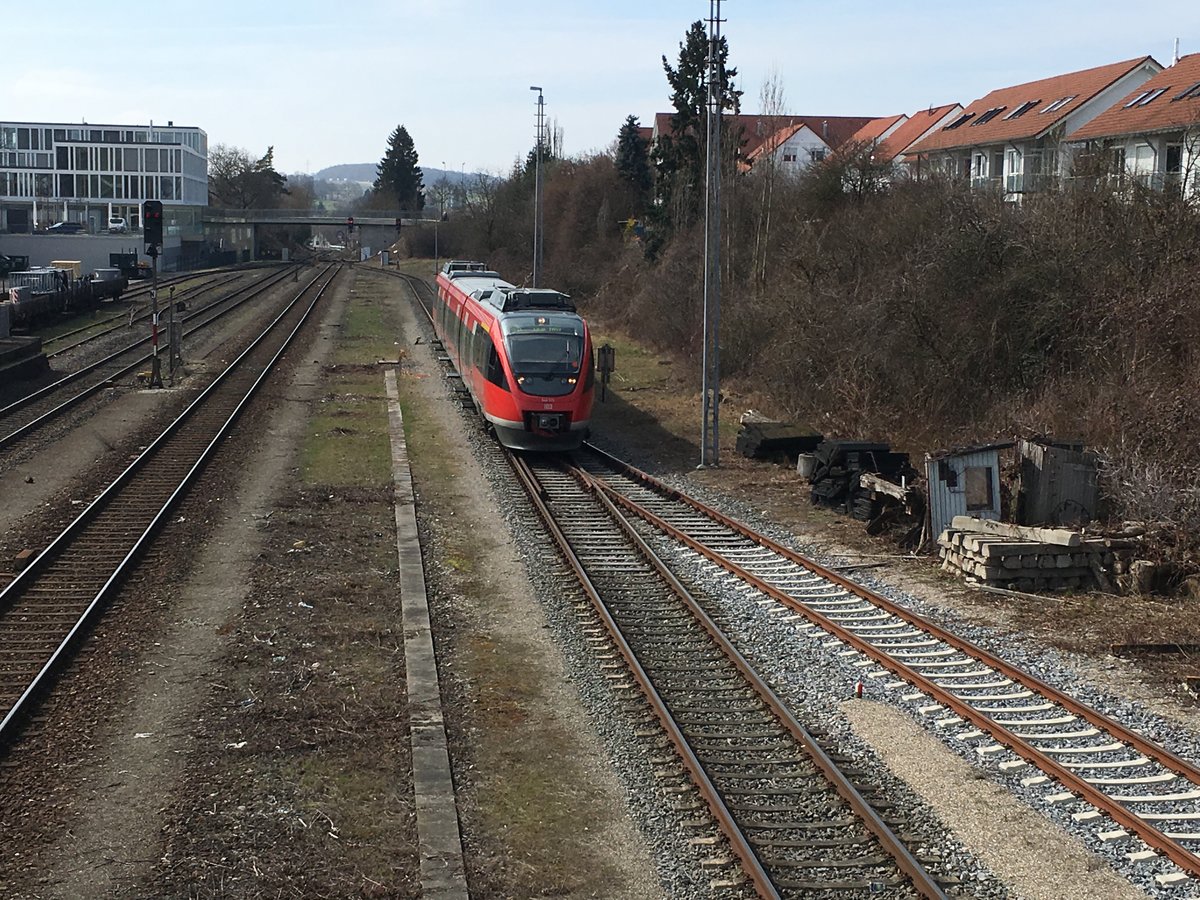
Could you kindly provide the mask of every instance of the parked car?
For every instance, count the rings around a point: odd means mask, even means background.
[[[70,221],[63,221],[50,226],[46,230],[46,234],[78,234],[87,232],[87,226],[82,223]]]
[[[124,217],[109,217],[108,222],[107,229],[109,233],[126,233],[128,230],[128,226]]]

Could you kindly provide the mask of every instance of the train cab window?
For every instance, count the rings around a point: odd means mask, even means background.
[[[510,363],[519,388],[526,393],[537,396],[563,396],[574,391],[579,379],[584,347],[582,335],[569,326],[563,327],[548,323],[523,330],[510,329],[507,338]]]

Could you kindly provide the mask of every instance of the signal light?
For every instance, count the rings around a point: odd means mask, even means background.
[[[349,233],[353,233],[355,225],[354,218],[351,216],[347,218],[347,229]]]
[[[163,205],[161,201],[153,200],[147,200],[143,202],[142,219],[145,244],[157,246],[163,244]]]

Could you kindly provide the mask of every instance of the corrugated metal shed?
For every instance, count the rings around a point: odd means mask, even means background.
[[[954,516],[961,515],[987,519],[999,520],[1001,509],[999,467],[999,451],[1014,446],[1009,443],[978,447],[927,455],[925,464],[929,498],[930,533],[934,539],[949,527]]]

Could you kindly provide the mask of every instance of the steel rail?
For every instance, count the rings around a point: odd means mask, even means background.
[[[991,735],[996,741],[1060,782],[1065,787],[1100,810],[1194,877],[1200,876],[1200,857],[1187,849],[1064,766],[931,680],[821,613],[814,610],[698,541],[597,478],[597,486],[617,503],[772,598],[800,614]],[[720,513],[589,445],[590,449],[669,498],[683,502],[723,525],[846,589],[868,602],[876,603],[902,619],[936,637],[948,636],[946,643],[989,666],[994,665],[1007,676],[1033,687],[1058,703],[1060,696],[1071,702],[1061,704],[1095,724],[1111,722],[1107,717],[1074,701],[1039,680],[999,661],[995,657],[903,608],[791,551]],[[1195,771],[1190,765],[1164,749],[1139,736],[1133,746],[1178,774]],[[1118,738],[1133,732],[1114,721],[1112,730]],[[1179,770],[1165,764],[1167,759],[1178,761]],[[1156,751],[1152,754],[1142,748],[1147,746]]]
[[[781,897],[747,838],[736,825],[733,817],[668,709],[588,575],[567,538],[560,528],[545,501],[542,488],[524,460],[507,451],[506,456],[528,494],[536,510],[617,648],[679,755],[693,782],[712,812],[741,862],[743,868],[762,898],[777,898]]]
[[[1117,721],[1076,700],[1066,693],[935,623],[751,529],[735,520],[593,446],[587,444],[587,449],[663,495],[686,504],[744,537],[834,583],[864,600],[875,605],[1010,678],[1032,688],[1092,724],[1107,730],[1164,767],[1200,786],[1200,768]]]
[[[600,500],[613,519],[684,604],[713,640],[733,663],[755,692],[780,720],[796,740],[810,755],[837,792],[862,820],[922,896],[942,900],[947,896],[931,873],[922,865],[801,723],[796,719],[787,705],[762,678],[686,588],[662,561],[602,488],[603,484],[581,468],[569,464],[568,470]]]
[[[0,722],[0,749],[7,745],[17,724],[42,689],[65,661],[73,646],[138,559],[184,494],[193,484],[206,464],[300,331],[326,290],[340,272],[340,267],[330,274],[330,266],[313,278],[294,299],[180,415],[94,500],[0,592],[0,610],[5,609],[50,562],[66,550],[67,546],[139,473],[166,443],[207,401],[275,329],[288,313],[323,276],[329,276],[316,292],[294,326],[161,507],[134,542],[51,655]]]
[[[108,386],[113,379],[133,371],[150,359],[153,354],[147,354],[117,369],[110,374],[9,433],[0,435],[0,449],[5,448],[52,419]],[[0,419],[52,394],[150,341],[147,336],[40,389],[0,409]],[[183,337],[192,334],[231,312],[245,302],[283,281],[286,273],[272,280],[267,280],[260,284],[247,285],[195,312],[188,319],[200,316],[219,304],[226,303],[245,291],[251,292],[237,302],[184,330]]]

